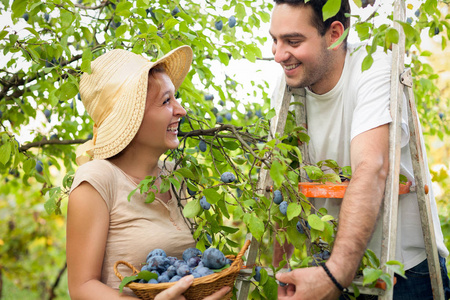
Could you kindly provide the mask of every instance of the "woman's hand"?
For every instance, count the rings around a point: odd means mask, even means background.
[[[185,297],[181,294],[189,288],[195,278],[191,275],[188,275],[179,280],[176,284],[162,292],[158,294],[155,298],[155,300],[185,300]],[[219,300],[223,297],[229,292],[231,288],[226,286],[221,289],[213,294],[203,299],[204,300]]]

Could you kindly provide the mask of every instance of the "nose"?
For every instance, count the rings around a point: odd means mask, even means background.
[[[176,116],[182,117],[186,115],[186,111],[179,101],[175,100],[174,103],[173,115]]]
[[[287,60],[288,60],[290,54],[284,46],[282,42],[278,41],[277,43],[274,42],[272,46],[272,52],[274,56],[274,60],[278,63],[281,63]]]

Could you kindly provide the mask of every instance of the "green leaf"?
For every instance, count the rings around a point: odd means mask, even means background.
[[[169,192],[170,186],[171,188],[170,181],[169,179],[165,179],[163,180],[162,181],[160,186],[159,193],[161,193],[162,194],[167,192],[168,190]]]
[[[0,148],[0,164],[1,162],[4,166],[9,160],[11,155],[11,143],[7,142],[9,143],[3,144]]]
[[[311,228],[315,229],[319,231],[323,231],[324,229],[324,221],[323,221],[315,214],[310,214],[308,217],[308,222],[311,227]]]
[[[223,144],[224,147],[230,150],[235,150],[239,148],[239,144],[233,141],[224,141]]]
[[[192,172],[192,171],[186,168],[180,168],[173,172],[176,173],[177,173],[186,178],[192,179],[196,179],[196,177]]]
[[[367,70],[372,66],[373,62],[373,56],[372,58],[371,54],[368,54],[363,60],[361,68],[363,72],[364,71]]]
[[[13,13],[12,16],[13,19],[16,18],[20,17],[25,13],[28,1],[26,0],[14,0],[14,1],[11,7]]]
[[[116,31],[116,37],[118,38],[124,35],[124,33],[128,31],[129,30],[129,26],[127,24],[123,24],[117,28]]]
[[[394,273],[399,275],[406,279],[405,273],[404,266],[401,262],[397,261],[389,261],[385,263],[386,268],[387,268],[393,271]]]
[[[23,162],[23,169],[25,173],[30,173],[35,166],[36,164],[35,160],[32,159],[28,159]]]
[[[60,90],[59,96],[61,101],[65,101],[72,98],[76,96],[78,92],[78,88],[77,87],[74,83],[66,81],[66,82],[61,85]]]
[[[276,115],[276,112],[274,108],[273,108],[266,114],[266,118],[270,120],[271,119]]]
[[[203,189],[203,193],[207,199],[210,204],[214,204],[218,202],[222,197],[216,190],[209,188],[204,190]]]
[[[262,220],[253,214],[248,218],[247,225],[248,226],[250,231],[255,239],[259,240],[261,239],[263,234],[264,234],[264,224]]]
[[[364,256],[367,257],[368,260],[372,267],[377,268],[381,267],[380,266],[380,262],[378,258],[375,253],[371,250],[370,249],[366,249]]]
[[[178,20],[174,19],[175,18],[171,18],[167,20],[164,25],[165,29],[168,30],[172,29],[177,23],[178,25]]]
[[[82,34],[83,32],[83,37],[89,42],[87,43],[91,43],[93,40],[93,35],[91,31],[86,27],[82,26],[81,28]]]
[[[82,63],[80,68],[82,72],[87,72],[85,73],[91,74],[92,73],[91,68],[91,62],[93,57],[90,47],[89,49],[88,47],[83,50],[82,59]]]
[[[277,299],[277,295],[278,285],[274,278],[269,276],[266,282],[263,286],[263,290],[266,297],[270,300],[275,300]]]
[[[137,187],[136,189],[132,190],[127,197],[128,202],[130,202],[132,197],[134,194],[135,193],[139,190],[138,189]]]
[[[349,29],[351,28],[347,28],[337,41],[330,46],[329,45],[328,49],[332,49],[336,47],[341,44],[348,35]]]
[[[148,192],[146,196],[145,204],[146,203],[152,203],[156,198],[156,196],[154,192]]]
[[[202,209],[200,205],[200,203],[198,199],[194,199],[196,200],[189,201],[185,206],[183,210],[183,215],[187,218],[193,218],[201,213]]]
[[[241,20],[246,16],[245,7],[241,2],[238,2],[235,7],[235,11],[236,19],[240,19]]]
[[[271,167],[270,170],[270,175],[274,182],[276,186],[281,186],[284,180],[285,167],[278,161],[277,160],[273,162]]]
[[[341,4],[341,0],[328,0],[325,4],[322,9],[323,17],[323,21],[325,21],[330,18],[335,16],[339,11]]]
[[[122,292],[124,287],[129,283],[135,281],[133,280],[142,279],[148,281],[151,279],[157,279],[158,277],[158,275],[152,272],[145,270],[144,270],[135,275],[124,277],[122,281],[119,286],[119,291]]]
[[[173,178],[170,178],[168,179],[173,186],[174,184],[175,189],[178,190],[180,189],[181,185],[181,184],[177,179]]]
[[[317,180],[321,180],[323,176],[324,175],[322,170],[319,168],[315,166],[303,166],[303,170],[304,168],[310,180],[317,181]]]
[[[365,285],[373,283],[383,274],[383,271],[379,269],[374,269],[369,267],[365,267],[363,271],[363,285]]]
[[[46,211],[49,215],[53,214],[57,209],[59,207],[57,207],[55,199],[53,197],[51,198],[45,202],[44,207]]]
[[[294,218],[299,216],[302,210],[302,208],[300,204],[296,203],[289,203],[287,210],[287,216],[288,220],[292,220]]]

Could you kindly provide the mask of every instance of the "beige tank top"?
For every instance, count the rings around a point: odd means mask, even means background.
[[[145,203],[145,196],[136,191],[129,202],[127,199],[129,193],[138,186],[118,167],[106,160],[94,160],[80,166],[76,172],[72,186],[71,192],[84,181],[89,183],[97,190],[104,200],[109,211],[110,223],[102,271],[101,281],[114,289],[118,289],[120,282],[113,269],[114,263],[120,259],[130,263],[139,270],[144,262],[148,253],[154,249],[160,248],[166,251],[167,255],[180,258],[184,250],[191,247],[195,247],[195,242],[177,204],[177,198],[172,194],[172,198],[166,203],[156,198],[151,204]],[[118,269],[123,276],[131,275],[130,269],[122,264]],[[166,162],[166,168],[170,170],[174,165]],[[133,295],[132,290],[124,289],[126,294]]]

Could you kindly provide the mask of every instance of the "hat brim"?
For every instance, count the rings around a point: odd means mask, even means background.
[[[169,77],[174,85],[175,89],[178,90],[189,71],[192,62],[193,54],[192,49],[188,46],[182,46],[173,50],[154,62],[149,62],[142,66],[141,70],[127,87],[126,91],[121,95],[111,112],[98,129],[94,150],[94,159],[105,159],[115,156],[126,148],[134,138],[142,123],[146,103],[149,71],[156,65],[164,64],[166,73]]]

